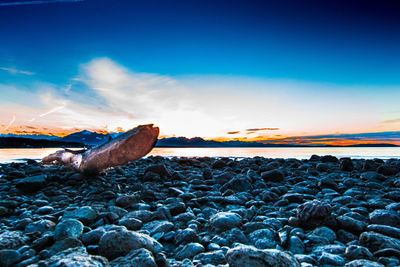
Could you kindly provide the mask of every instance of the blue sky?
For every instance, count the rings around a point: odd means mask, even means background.
[[[264,97],[266,102],[275,97],[276,112],[260,109],[253,111],[274,113],[275,118],[255,119],[253,123],[231,124],[220,130],[241,130],[234,127],[279,127],[284,135],[318,133],[317,125],[307,128],[297,126],[286,113],[294,112],[288,106],[296,105],[296,99],[283,100],[297,94],[309,111],[299,115],[304,117],[299,121],[307,121],[312,114],[320,113],[332,118],[334,127],[322,124],[320,133],[396,130],[400,125],[395,122],[388,126],[383,121],[400,119],[400,111],[394,99],[399,96],[400,76],[400,36],[398,32],[400,24],[400,3],[396,1],[215,1],[130,1],[126,0],[40,1],[23,1],[1,0],[0,7],[0,88],[6,95],[0,103],[9,111],[0,120],[6,126],[15,113],[21,113],[21,107],[26,107],[26,112],[42,114],[61,107],[48,99],[63,101],[65,107],[79,103],[91,110],[110,108],[107,112],[116,112],[125,125],[131,117],[140,118],[132,123],[152,120],[151,116],[141,119],[141,110],[127,109],[116,111],[100,91],[92,87],[96,74],[89,74],[88,68],[100,65],[133,76],[144,73],[172,80],[190,94],[214,88],[208,95],[222,101],[227,94],[249,97],[246,110],[254,106],[250,99]],[[362,121],[358,128],[351,128],[352,120],[340,125],[344,112],[337,110],[337,118],[324,109],[324,105],[311,104],[329,98],[328,108],[349,109],[355,121]],[[96,123],[81,123],[76,120],[70,127],[95,127]],[[236,119],[248,120],[252,113],[241,110]],[[235,112],[228,107],[241,104],[231,98],[224,112]],[[130,89],[123,89],[112,83],[110,90],[128,93]],[[16,124],[23,126],[25,118],[23,114],[17,114]],[[340,102],[347,94],[357,108],[353,111],[350,101]],[[168,128],[167,135],[186,133]],[[219,124],[231,121],[221,115]],[[356,111],[371,110],[372,114],[366,112],[364,117]],[[199,116],[206,121],[208,117],[198,110]],[[145,91],[132,89],[138,96]],[[182,95],[182,105],[189,105]],[[57,126],[57,118],[53,118],[53,127]],[[97,123],[110,125],[106,120]],[[17,109],[10,112],[10,106]],[[46,127],[52,127],[48,120]],[[219,135],[214,131],[210,136]],[[189,135],[196,133],[194,128]]]

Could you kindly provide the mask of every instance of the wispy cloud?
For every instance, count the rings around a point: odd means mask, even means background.
[[[35,73],[30,71],[15,69],[17,68],[7,67],[0,67],[0,70],[6,71],[12,74],[17,74],[30,75],[34,75]]]
[[[272,131],[279,130],[279,128],[249,128],[251,129],[247,129],[245,130],[249,132],[264,131]]]
[[[81,2],[84,0],[40,0],[36,1],[11,1],[3,3],[0,3],[0,6],[9,6],[26,5],[34,5],[43,4],[62,3]]]
[[[381,123],[389,124],[396,123],[400,123],[400,118],[395,119],[387,120],[386,120]]]
[[[12,118],[10,122],[8,124],[3,130],[4,131],[8,130],[8,129],[16,120],[16,114],[14,113]]]
[[[237,134],[241,133],[239,132],[241,131],[232,131],[225,133],[231,135]]]

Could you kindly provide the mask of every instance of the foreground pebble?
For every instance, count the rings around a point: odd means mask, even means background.
[[[400,161],[395,159],[385,160],[341,159],[331,156],[314,156],[308,160],[253,158],[236,159],[224,158],[173,158],[149,157],[99,174],[93,177],[86,177],[60,166],[40,166],[37,162],[0,164],[0,266],[201,266],[294,266],[400,266]]]

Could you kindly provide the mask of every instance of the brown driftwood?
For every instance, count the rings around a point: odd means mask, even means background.
[[[91,149],[75,151],[68,149],[60,150],[43,158],[42,160],[42,164],[62,164],[72,168],[77,171],[85,173],[96,173],[108,168],[122,165],[141,158],[150,152],[156,143],[159,132],[159,128],[152,125],[141,125],[120,135],[114,139],[112,139],[105,143]]]

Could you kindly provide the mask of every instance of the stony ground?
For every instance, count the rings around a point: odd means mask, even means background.
[[[212,266],[216,265],[247,266],[400,266],[400,160],[361,160],[340,159],[330,156],[312,156],[310,160],[251,158],[242,159],[188,158],[172,158],[150,157],[100,174],[96,177],[83,177],[62,167],[42,166],[33,161],[1,165],[0,192],[0,266]]]

